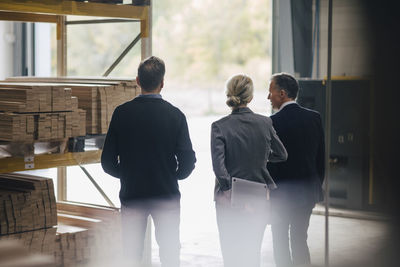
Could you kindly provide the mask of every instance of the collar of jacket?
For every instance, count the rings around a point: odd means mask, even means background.
[[[278,113],[283,110],[294,108],[299,106],[299,104],[295,102],[291,102],[293,103],[288,104],[283,107],[278,111],[274,114]]]
[[[232,113],[231,114],[246,113],[252,113],[252,111],[247,107],[241,107],[243,108],[239,108],[232,110]]]

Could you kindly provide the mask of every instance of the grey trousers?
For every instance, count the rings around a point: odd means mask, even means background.
[[[122,224],[122,237],[125,260],[136,264],[140,263],[142,259],[147,221],[148,216],[151,215],[154,223],[156,240],[159,246],[159,254],[162,267],[180,267],[180,239],[179,235],[180,215],[180,199],[172,200],[155,200],[133,201],[128,204],[124,203],[121,208]]]
[[[219,232],[220,244],[225,267],[260,267],[260,252],[265,229],[267,224],[266,217],[262,209],[255,211],[243,211],[232,208],[228,205],[221,205],[216,202],[216,211],[217,223]]]

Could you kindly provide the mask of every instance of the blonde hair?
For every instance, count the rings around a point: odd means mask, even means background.
[[[229,79],[226,84],[226,92],[227,98],[226,104],[233,109],[234,109],[241,105],[247,104],[252,100],[253,96],[253,83],[250,77],[244,74],[238,74],[233,76]]]

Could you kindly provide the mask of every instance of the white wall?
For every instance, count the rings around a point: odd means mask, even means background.
[[[15,37],[14,34],[13,23],[11,22],[0,21],[0,76],[0,80],[13,75],[13,45]]]
[[[369,61],[370,57],[370,50],[369,31],[366,18],[363,9],[362,0],[333,0],[333,7],[332,58],[332,76],[367,76],[371,74],[371,65]],[[315,78],[322,78],[327,76],[327,49],[328,27],[328,0],[321,0],[320,27],[320,66],[319,70],[320,76]]]

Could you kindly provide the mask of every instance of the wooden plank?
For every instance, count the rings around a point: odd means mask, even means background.
[[[24,13],[12,12],[0,11],[0,20],[11,21],[35,22],[52,23],[57,23],[57,15],[40,14]]]
[[[15,0],[2,0],[0,3],[0,10],[5,11],[29,13],[53,14],[60,15],[96,16],[97,17],[109,17],[146,20],[147,15],[148,6],[117,5],[112,5],[97,3],[68,1],[46,0],[37,1]]]
[[[120,215],[118,208],[96,205],[81,203],[62,201],[57,201],[57,210],[65,214],[69,214],[74,215],[83,216],[83,215],[104,220],[111,220],[116,217]]]
[[[74,226],[87,228],[91,228],[96,227],[97,224],[101,222],[101,220],[82,216],[67,214],[61,213],[63,212],[58,212],[58,220],[59,224],[71,225]]]
[[[101,154],[102,150],[93,150],[95,151],[77,152],[72,153],[70,152],[62,154],[52,154],[36,155],[34,158],[34,169],[43,169],[52,168],[58,166],[74,166],[80,164],[87,164],[96,163],[100,162]],[[26,170],[25,165],[24,158],[14,157],[12,158],[4,158],[0,159],[0,173],[4,173],[20,171]]]

